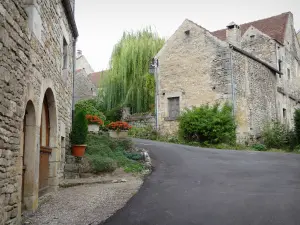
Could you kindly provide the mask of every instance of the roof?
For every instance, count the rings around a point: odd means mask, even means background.
[[[88,75],[88,76],[93,84],[97,87],[99,86],[101,80],[106,76],[107,72],[107,70],[102,70],[104,71],[95,72]]]
[[[266,34],[277,41],[282,44],[284,43],[285,32],[288,21],[288,19],[290,12],[288,12],[279,15],[259,20],[243,24],[240,25],[241,32],[242,36],[247,30],[250,26],[252,26],[256,28],[262,32]],[[223,30],[218,30],[211,33],[218,38],[224,41],[226,40],[226,29],[221,29]]]

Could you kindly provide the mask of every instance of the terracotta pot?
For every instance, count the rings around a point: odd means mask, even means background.
[[[73,145],[72,148],[72,155],[78,157],[82,157],[84,155],[85,151],[87,145]]]
[[[116,132],[118,131],[112,130],[109,131],[109,135],[112,139],[113,138],[123,139],[128,137],[128,130],[122,131]]]

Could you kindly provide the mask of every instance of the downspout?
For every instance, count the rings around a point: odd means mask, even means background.
[[[75,78],[76,62],[76,49],[77,37],[76,37],[73,42],[73,73],[72,90],[72,120],[73,122],[75,111],[75,92],[74,94],[75,88]]]
[[[231,83],[232,99],[233,108],[232,113],[234,117],[236,114],[236,105],[235,90],[235,85],[234,78],[233,69],[233,65],[232,52],[233,48],[232,45],[229,44],[230,52],[230,62],[231,78]]]
[[[158,87],[158,65],[159,67],[158,63],[158,59],[156,59],[155,68],[155,112],[156,116],[155,114],[156,131],[158,131],[158,92],[159,94]]]

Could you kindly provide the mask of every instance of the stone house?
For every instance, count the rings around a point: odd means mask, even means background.
[[[11,0],[0,2],[0,224],[20,224],[21,214],[23,210],[34,211],[38,208],[38,198],[45,193],[57,189],[60,180],[63,176],[65,150],[68,146],[71,126],[73,77],[75,66],[75,55],[76,41],[78,34],[74,18],[74,0]]]
[[[292,127],[294,109],[299,107],[300,99],[300,44],[300,38],[295,32],[292,13],[288,12],[276,16],[239,25],[233,22],[228,25],[226,29],[211,32],[189,20],[185,20],[175,33],[170,37],[156,57],[159,63],[156,74],[158,83],[157,100],[157,106],[158,128],[161,133],[168,134],[176,132],[178,128],[177,116],[185,108],[218,102],[222,103],[226,101],[232,103],[237,124],[237,137],[239,142],[246,143],[260,137],[262,129],[266,121],[279,120]]]
[[[97,88],[93,83],[89,77],[85,69],[79,69],[75,71],[74,90],[74,100],[75,104],[80,100],[84,100],[94,98],[97,94]]]

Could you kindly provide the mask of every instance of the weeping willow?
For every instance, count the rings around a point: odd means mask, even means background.
[[[110,61],[110,67],[108,75],[102,84],[100,84],[100,88],[99,97],[104,107],[108,110],[121,106],[130,106],[133,112],[145,112],[149,111],[154,102],[155,83],[154,76],[149,74],[149,65],[151,60],[161,48],[164,43],[164,39],[160,38],[155,32],[152,32],[151,27],[143,30],[135,32],[124,32],[122,38],[115,46],[112,53]]]

